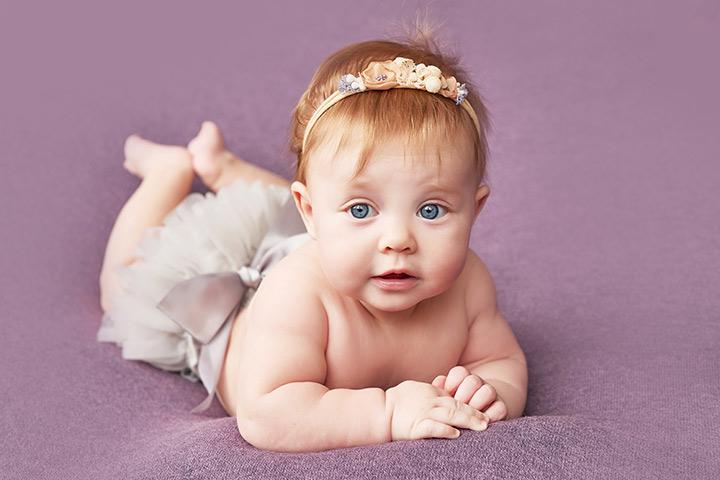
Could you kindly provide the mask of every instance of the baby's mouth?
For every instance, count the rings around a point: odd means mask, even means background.
[[[408,273],[400,272],[393,273],[389,273],[384,275],[378,275],[371,277],[373,278],[387,280],[407,280],[416,279],[418,278]]]
[[[375,277],[377,278],[392,279],[399,279],[414,278],[413,276],[403,273],[393,273],[385,275]]]
[[[403,272],[394,272],[372,277],[375,285],[381,289],[390,292],[399,292],[408,290],[414,287],[420,279],[410,274]]]

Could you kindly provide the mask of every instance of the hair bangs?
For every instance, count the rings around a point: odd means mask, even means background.
[[[363,172],[377,146],[404,141],[404,152],[420,152],[426,165],[434,158],[436,169],[441,167],[441,150],[448,144],[467,152],[468,145],[474,152],[479,146],[479,140],[473,121],[467,113],[450,99],[411,89],[397,89],[368,91],[348,96],[331,107],[318,119],[308,140],[305,153],[309,158],[320,145],[327,145],[330,153],[329,164],[353,160],[341,155],[353,148],[359,153],[353,179]],[[474,154],[476,167],[479,156]],[[428,151],[434,147],[434,152]]]

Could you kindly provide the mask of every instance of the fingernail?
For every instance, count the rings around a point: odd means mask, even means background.
[[[471,428],[474,430],[479,431],[484,431],[487,427],[487,422],[481,420],[475,417],[472,420],[471,424]]]

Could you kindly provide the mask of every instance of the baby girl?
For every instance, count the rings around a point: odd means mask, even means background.
[[[236,418],[241,437],[258,448],[288,452],[311,451],[422,438],[457,438],[461,428],[484,431],[490,423],[522,416],[527,395],[527,368],[524,354],[496,302],[495,286],[486,265],[469,247],[470,232],[489,195],[486,177],[488,112],[456,62],[417,40],[404,42],[379,40],[352,44],[334,53],[320,65],[293,113],[290,145],[298,160],[292,182],[243,160],[227,150],[217,125],[207,121],[187,147],[154,144],[133,134],[125,141],[126,168],[143,180],[119,214],[108,243],[100,279],[103,322],[97,339],[121,345],[124,358],[144,361],[202,383],[210,394],[202,405],[206,409],[215,394],[225,411]],[[212,190],[205,195],[188,193],[195,173]]]

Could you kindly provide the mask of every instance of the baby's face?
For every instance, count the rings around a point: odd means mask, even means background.
[[[320,147],[309,161],[308,186],[294,181],[291,189],[308,231],[319,245],[321,267],[331,284],[341,293],[359,300],[371,312],[401,312],[448,289],[463,269],[466,259],[471,228],[489,193],[488,186],[477,186],[475,169],[469,157],[470,152],[449,146],[441,149],[442,163],[439,167],[432,148],[427,153],[408,151],[404,160],[402,143],[393,143],[376,147],[364,171],[355,179],[351,180],[359,153],[353,146],[340,153],[340,158],[331,159],[332,151]],[[404,269],[417,279],[401,290],[389,289],[375,277],[393,269]]]

